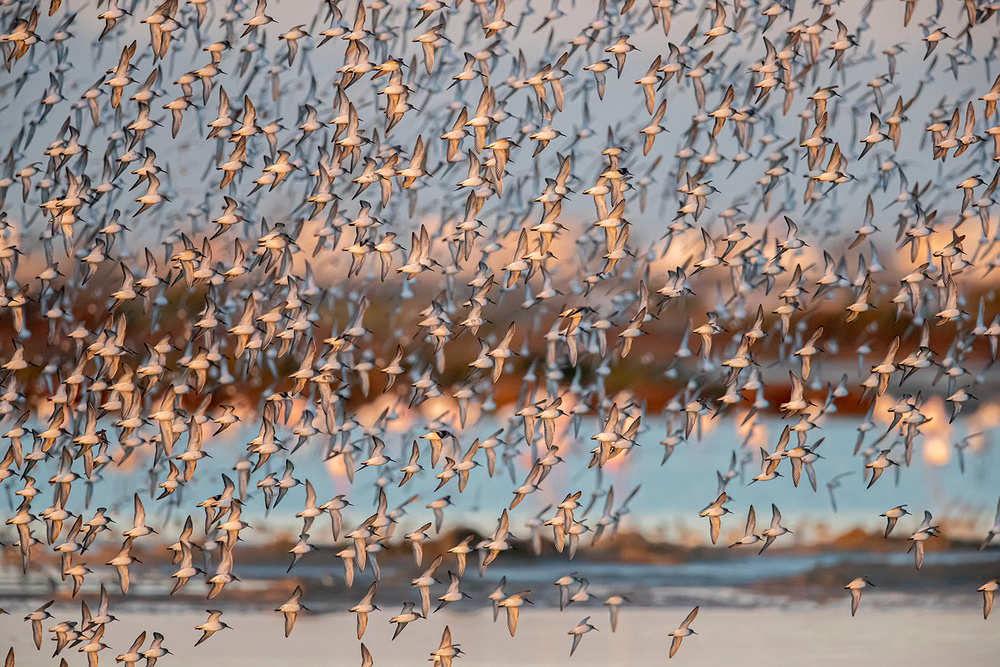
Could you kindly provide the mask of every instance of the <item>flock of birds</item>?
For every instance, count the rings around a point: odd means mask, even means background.
[[[1000,5],[988,0],[843,3],[833,0],[550,0],[455,0],[276,2],[7,0],[0,2],[3,119],[0,176],[0,305],[3,318],[0,481],[18,497],[6,522],[25,573],[59,558],[58,596],[76,596],[90,576],[102,579],[97,614],[83,602],[83,621],[54,619],[51,600],[27,616],[38,649],[50,632],[58,655],[74,647],[97,666],[112,602],[105,581],[116,573],[122,596],[143,572],[136,548],[164,549],[168,523],[155,523],[136,492],[131,513],[89,508],[104,475],[122,464],[148,467],[157,507],[185,508],[184,487],[213,483],[213,493],[190,508],[172,552],[174,593],[203,577],[210,599],[224,599],[246,557],[244,508],[261,500],[273,514],[284,497],[301,494],[292,566],[315,549],[309,537],[329,524],[348,586],[367,571],[373,579],[354,612],[360,641],[378,605],[378,551],[406,534],[417,568],[412,599],[391,620],[398,632],[430,615],[436,573],[449,569],[438,607],[463,603],[466,559],[478,557],[480,577],[515,545],[512,528],[523,501],[536,554],[545,535],[566,558],[615,535],[639,487],[618,504],[602,473],[631,459],[648,427],[647,398],[628,378],[678,390],[664,405],[663,465],[711,419],[738,419],[748,434],[772,413],[787,423],[774,450],[745,443],[717,477],[716,499],[700,512],[716,545],[731,501],[726,489],[747,462],[762,465],[753,483],[775,480],[787,466],[794,486],[828,475],[830,494],[856,471],[872,487],[889,467],[905,470],[941,397],[956,416],[990,385],[1000,334],[1000,302],[989,276],[1000,264],[1000,229],[995,216],[1000,154],[1000,79],[990,71],[1000,51]],[[440,550],[425,569],[423,548],[470,485],[507,471],[514,500],[496,511],[496,531]],[[858,406],[857,471],[827,470],[814,432],[831,413]],[[589,503],[572,487],[555,507],[532,506],[550,473],[572,455],[588,457],[594,486]],[[392,511],[388,501],[414,478],[432,478],[451,495],[420,499],[431,522],[396,532],[414,495]],[[351,489],[324,502],[294,462],[318,447]],[[257,431],[221,482],[200,476],[199,464],[242,428]],[[768,547],[790,533],[774,503],[769,527],[758,532],[753,505],[736,547]],[[488,598],[514,634],[529,593],[503,581]],[[143,632],[116,662],[152,665],[168,653],[163,634]],[[908,538],[919,570],[926,542],[940,532],[929,511]],[[310,596],[300,585],[278,610],[288,636]],[[562,577],[560,607],[590,599],[586,580]],[[430,660],[446,667],[463,652],[447,627]],[[697,606],[670,635],[669,657],[693,631]],[[594,626],[589,615],[569,631],[571,656]],[[212,609],[197,644],[229,626]],[[887,536],[909,512],[902,504],[884,512]],[[856,614],[867,575],[846,584]],[[378,419],[360,422],[359,405],[385,405]],[[614,632],[624,595],[605,599]],[[1000,582],[982,585],[985,618]],[[87,558],[102,548],[118,550],[106,564]],[[983,545],[1000,532],[1000,512]],[[883,265],[877,249],[897,250]],[[374,664],[362,642],[362,665]]]

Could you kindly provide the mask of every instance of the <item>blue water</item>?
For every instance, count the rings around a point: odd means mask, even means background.
[[[747,484],[760,471],[758,454],[727,487],[732,515],[725,517],[723,529],[742,528],[749,503],[756,507],[759,532],[770,522],[772,501],[781,509],[784,524],[796,533],[780,539],[809,542],[856,526],[873,533],[885,527],[879,513],[904,502],[915,515],[899,522],[903,532],[911,521],[915,527],[923,510],[930,510],[947,535],[962,537],[983,534],[992,523],[1000,482],[998,454],[988,439],[965,451],[965,474],[951,445],[967,435],[961,426],[918,438],[910,467],[891,468],[870,490],[865,488],[862,458],[852,456],[859,417],[833,416],[809,433],[809,443],[826,438],[817,451],[825,458],[817,462],[818,492],[813,492],[804,474],[798,488],[792,487],[790,463],[782,462],[778,469],[784,476],[772,481]],[[570,438],[568,418],[556,433],[562,459],[537,490],[510,512],[512,532],[522,540],[531,536],[524,524],[547,506],[557,504],[569,493],[582,491],[580,517],[594,490],[615,487],[615,510],[635,486],[642,485],[622,521],[623,530],[636,530],[653,539],[691,544],[708,542],[707,520],[698,518],[698,512],[717,497],[716,471],[725,471],[743,436],[736,433],[733,419],[718,420],[697,439],[680,444],[662,466],[664,422],[654,419],[646,420],[635,447],[599,472],[589,464],[590,435],[600,429],[593,420],[584,421],[578,438]],[[345,494],[353,505],[344,512],[347,529],[373,513],[377,479],[391,472],[393,481],[385,486],[390,510],[416,494],[420,497],[406,506],[397,537],[435,518],[426,503],[448,495],[453,504],[445,509],[445,528],[465,525],[491,532],[501,512],[513,498],[512,489],[522,484],[533,459],[522,439],[512,463],[514,482],[503,462],[503,446],[498,447],[496,475],[488,477],[484,451],[479,451],[466,492],[459,494],[457,477],[435,492],[443,460],[431,471],[428,444],[421,440],[421,464],[426,468],[400,489],[398,468],[407,461],[412,436],[389,433],[386,453],[396,461],[381,468],[358,470],[351,485],[339,463],[324,463],[328,437],[319,434],[292,456],[296,479],[313,483],[320,504],[337,494]],[[133,491],[140,491],[154,527],[169,520],[178,527],[190,511],[198,528],[203,516],[195,503],[222,491],[221,473],[237,479],[232,467],[258,428],[244,425],[205,440],[205,450],[213,456],[199,461],[194,479],[166,501],[149,500],[150,446],[137,450],[122,469],[111,464],[101,471],[102,481],[94,486],[90,507],[107,506],[120,525],[131,521]],[[243,515],[255,528],[242,532],[243,540],[269,540],[277,534],[296,535],[301,522],[293,516],[304,507],[304,485],[294,488],[265,516],[262,494],[254,487],[268,472],[283,473],[285,457],[277,455],[250,479],[251,495]],[[45,507],[52,490],[42,482],[55,473],[59,461],[51,459],[38,465],[32,473],[42,490],[32,507]],[[767,417],[759,441],[772,451],[784,422]],[[464,451],[477,434],[492,434],[495,422],[484,418],[474,431],[458,434]],[[314,543],[332,542],[327,517],[320,517],[312,529]],[[74,489],[67,508],[86,514],[83,491]],[[367,440],[359,428],[352,439],[364,448],[354,456],[356,468],[367,456]],[[833,511],[826,482],[847,471],[835,492],[838,512]],[[594,527],[605,506],[602,494],[585,518]],[[288,426],[277,431],[289,447],[296,441]],[[10,478],[2,484],[10,493],[21,487],[18,478]],[[903,461],[901,444],[890,457]],[[174,447],[176,454],[184,450],[185,436]],[[121,456],[114,444],[110,450],[117,461]],[[880,446],[887,447],[894,441],[891,434]],[[73,468],[82,475],[82,464],[78,459]],[[166,535],[175,529],[163,525]]]

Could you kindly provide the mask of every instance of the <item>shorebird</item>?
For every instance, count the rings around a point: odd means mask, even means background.
[[[157,661],[160,658],[171,653],[170,651],[162,646],[165,636],[158,632],[153,632],[153,638],[149,649],[141,653],[146,660],[146,666],[152,667]]]
[[[922,565],[924,557],[924,543],[927,539],[937,536],[939,528],[931,525],[932,517],[931,513],[925,510],[923,519],[918,529],[907,539],[912,542],[910,550],[914,551],[914,557],[916,569],[919,570]]]
[[[577,580],[575,574],[568,575],[561,577],[554,582],[554,585],[558,586],[560,590],[560,611],[563,611],[570,602],[569,597],[570,599],[569,587]]]
[[[612,632],[615,632],[617,627],[620,610],[620,605],[626,602],[630,602],[628,598],[622,595],[612,595],[603,602],[609,609]]]
[[[525,597],[532,591],[525,590],[508,596],[497,602],[498,607],[504,607],[507,612],[507,626],[511,636],[513,637],[516,631],[519,617],[519,607],[532,602]]]
[[[717,542],[721,529],[721,517],[732,512],[723,506],[728,500],[728,495],[723,491],[714,502],[700,512],[698,516],[708,517],[710,521],[710,535],[713,545]]]
[[[393,640],[400,634],[407,624],[414,621],[419,618],[427,618],[419,612],[414,611],[415,603],[409,601],[404,603],[401,612],[389,620],[390,623],[396,623],[396,628],[392,638]]]
[[[697,633],[689,628],[690,625],[694,620],[698,613],[700,607],[696,606],[687,616],[676,630],[672,631],[668,634],[672,639],[668,657],[673,658],[679,649],[683,638]]]
[[[98,652],[109,647],[101,641],[105,630],[105,625],[98,625],[87,643],[79,647],[77,651],[86,653],[88,658],[88,665],[91,667],[96,667],[98,663]],[[147,658],[147,664],[154,665],[156,661],[156,650],[151,649],[142,655]],[[158,647],[157,640],[154,638],[154,646]],[[162,649],[163,653],[169,653],[164,649]],[[152,651],[152,656],[146,655]],[[162,635],[160,639],[162,642]]]
[[[753,544],[761,540],[761,537],[755,533],[756,519],[755,512],[752,504],[749,509],[744,535],[737,541],[730,545],[730,548],[738,546]]]
[[[860,603],[862,589],[866,586],[874,586],[866,575],[855,579],[845,586],[844,588],[850,590],[852,597],[851,614],[852,612],[852,618],[856,613]]]
[[[195,646],[198,646],[209,638],[215,633],[223,629],[232,628],[220,619],[224,612],[216,610],[208,610],[209,618],[202,624],[195,626],[195,629],[203,632],[202,636],[196,641]]]
[[[360,602],[348,611],[357,614],[357,635],[359,640],[363,638],[367,625],[369,613],[379,609],[373,602],[374,597],[377,591],[377,581],[374,581]]]
[[[930,11],[920,26],[926,65],[915,69],[891,27],[912,22],[915,0],[893,16],[860,6],[853,24],[828,0],[792,13],[792,3],[650,2],[652,22],[634,0],[594,3],[595,15],[568,11],[565,0],[524,4],[516,19],[502,1],[326,2],[278,27],[265,1],[225,3],[209,20],[209,0],[161,0],[134,17],[135,2],[111,0],[92,12],[102,30],[80,30],[86,14],[54,0],[47,3],[3,3],[3,151],[0,155],[0,328],[12,335],[0,349],[0,479],[16,499],[5,518],[24,572],[44,571],[46,546],[61,556],[52,599],[79,594],[102,573],[86,555],[107,553],[124,595],[152,589],[159,565],[142,554],[168,547],[175,595],[204,572],[210,600],[219,596],[254,549],[265,549],[288,494],[302,523],[289,569],[322,542],[315,521],[327,512],[348,588],[369,570],[377,582],[400,575],[382,551],[405,534],[419,565],[426,549],[457,561],[437,607],[459,601],[467,558],[478,551],[480,571],[522,546],[510,532],[511,515],[521,503],[534,554],[586,552],[595,563],[633,538],[618,532],[635,491],[620,506],[605,475],[650,465],[642,444],[655,406],[663,405],[663,464],[694,482],[719,452],[717,434],[735,426],[742,453],[708,480],[718,499],[700,512],[717,544],[732,482],[761,453],[746,530],[736,544],[761,543],[760,554],[782,535],[780,483],[782,459],[790,459],[792,485],[826,483],[833,512],[848,472],[831,471],[807,431],[839,423],[860,408],[854,454],[863,456],[868,488],[891,466],[903,481],[914,451],[944,438],[939,400],[964,439],[955,447],[963,474],[985,414],[1000,332],[994,289],[1000,257],[997,229],[1000,87],[990,29],[996,3],[965,1],[956,12]],[[96,664],[110,617],[106,590],[96,614],[53,623],[56,649],[75,646]],[[622,84],[629,55],[684,14],[689,24]],[[582,571],[559,579],[560,607],[593,597]],[[421,598],[402,616],[427,617],[435,569],[409,575]],[[472,514],[499,516],[496,529],[479,540],[453,529]],[[145,633],[120,659],[125,665],[166,656],[161,634],[144,654]],[[909,536],[917,568],[936,529],[928,516]],[[294,477],[322,461],[337,491],[319,505],[317,476]],[[515,620],[526,595],[507,596],[502,585],[487,598]],[[122,483],[135,495],[90,514],[84,509]],[[444,666],[462,654],[448,630],[430,660]],[[773,452],[761,447],[775,414],[792,418]],[[585,453],[572,444],[594,414],[601,415]],[[374,609],[374,584],[353,611],[360,625]],[[204,498],[216,466],[237,476]],[[754,506],[771,501],[772,522],[758,533]],[[908,508],[902,504],[883,513],[887,538]],[[301,606],[301,589],[283,607],[288,632]],[[211,610],[198,644],[227,625]],[[656,194],[670,217],[654,240]],[[858,379],[834,368],[846,355],[858,359]],[[600,517],[581,511],[579,489],[589,490]],[[922,386],[884,402],[895,380]],[[870,492],[851,498],[852,511],[872,512]],[[157,535],[176,518],[184,525],[175,541]],[[606,597],[614,632],[622,595]],[[986,549],[1000,532],[999,513],[980,546]],[[682,456],[692,436],[710,453]],[[28,616],[33,630],[49,615],[44,607]],[[391,511],[388,496],[405,484],[408,490]],[[372,373],[386,376],[382,392],[372,392]],[[205,510],[204,530],[194,531],[196,509]],[[553,490],[566,499],[542,510]],[[590,467],[566,477],[583,455]],[[525,27],[549,37],[521,40]],[[449,543],[432,543],[431,524]]]
[[[449,603],[459,601],[470,596],[459,590],[460,580],[460,576],[453,572],[448,571],[450,582],[449,587],[445,593],[438,598],[440,604],[434,609],[435,613]]]
[[[437,650],[432,652],[430,660],[433,662],[434,667],[451,667],[453,659],[463,653],[459,644],[453,642],[449,626],[445,626],[439,646]]]
[[[30,621],[32,629],[32,635],[37,649],[40,650],[42,641],[42,621],[52,617],[52,615],[46,610],[54,604],[55,600],[50,600],[34,611],[25,616],[23,620]]]
[[[568,632],[573,638],[570,654],[572,656],[582,639],[583,635],[592,630],[597,630],[597,628],[589,623],[589,616],[581,620],[579,624]]]
[[[910,514],[905,508],[906,504],[902,504],[884,512],[880,516],[885,517],[887,521],[884,537],[887,538],[894,528],[899,518],[906,515]]]
[[[299,602],[303,594],[302,586],[297,586],[288,601],[278,607],[275,611],[282,612],[284,619],[284,632],[286,639],[290,634],[294,626],[298,613],[304,610],[309,610]]]
[[[422,617],[426,618],[429,613],[430,607],[430,596],[429,589],[430,585],[436,581],[433,577],[434,572],[443,560],[443,555],[438,555],[429,567],[418,577],[411,581],[411,585],[419,590],[421,603],[421,609]]]
[[[883,450],[879,453],[878,457],[865,465],[866,468],[872,471],[872,477],[866,488],[870,488],[879,478],[885,469],[894,465],[900,465],[887,457],[891,450]]]
[[[772,502],[772,519],[769,527],[761,532],[761,537],[766,540],[758,554],[762,554],[774,541],[778,537],[785,534],[789,534],[793,532],[781,525],[781,514],[777,507]]]
[[[135,667],[136,663],[144,657],[140,650],[146,639],[147,634],[144,630],[134,641],[128,650],[124,653],[116,657],[115,661],[123,663],[125,667]]]

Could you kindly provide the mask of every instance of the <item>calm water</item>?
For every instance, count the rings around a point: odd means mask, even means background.
[[[802,540],[810,541],[827,534],[815,532],[819,525],[835,532],[858,526],[870,531],[880,530],[885,523],[877,514],[904,502],[918,517],[924,508],[930,510],[952,535],[965,538],[982,533],[991,525],[1000,487],[1000,458],[988,434],[964,452],[966,471],[962,474],[953,444],[979,428],[972,418],[952,428],[941,415],[939,428],[925,425],[906,475],[890,470],[870,489],[865,489],[862,458],[852,456],[860,416],[831,416],[809,434],[809,443],[826,438],[817,451],[825,458],[815,463],[819,490],[813,493],[804,474],[798,488],[792,485],[790,465],[784,461],[778,469],[784,476],[776,480],[746,485],[760,471],[758,446],[773,450],[785,422],[765,417],[749,439],[754,457],[727,489],[734,513],[723,526],[742,530],[748,504],[755,504],[759,524],[770,520],[769,503],[774,502],[782,511],[784,523]],[[727,417],[705,422],[702,438],[680,444],[662,466],[664,421],[653,418],[646,420],[636,448],[607,464],[600,480],[588,466],[591,435],[600,429],[594,420],[584,421],[578,438],[572,438],[567,419],[557,439],[564,462],[556,465],[536,493],[529,495],[511,514],[512,531],[524,539],[530,534],[521,525],[547,506],[560,502],[567,493],[583,491],[581,502],[588,505],[593,490],[614,485],[616,507],[636,485],[642,485],[622,525],[656,538],[689,543],[707,539],[707,523],[696,514],[717,496],[714,471],[726,471],[732,453],[748,436]],[[369,513],[379,476],[391,472],[396,481],[385,486],[390,509],[418,493],[420,498],[407,506],[398,536],[434,519],[424,504],[447,495],[454,504],[446,509],[447,522],[492,531],[501,511],[513,497],[510,491],[522,482],[533,459],[522,439],[512,463],[516,481],[512,482],[499,446],[496,476],[489,478],[482,451],[475,458],[483,464],[472,471],[470,487],[459,495],[456,478],[435,493],[437,470],[425,469],[400,489],[398,468],[406,462],[413,437],[427,431],[415,425],[409,434],[400,431],[396,439],[387,438],[387,454],[397,461],[379,469],[358,470],[351,485],[339,460],[324,462],[327,436],[316,436],[292,456],[296,479],[311,481],[321,503],[340,492],[357,501],[361,511],[345,510],[345,524],[361,522]],[[200,461],[193,481],[177,492],[187,507],[222,490],[221,473],[236,479],[231,465],[257,430],[233,428],[216,438],[206,438],[205,450],[214,456]],[[304,485],[291,490],[264,522],[263,500],[253,485],[268,472],[284,472],[275,463],[252,476],[251,499],[243,515],[260,527],[241,533],[244,540],[270,539],[277,532],[295,536],[301,522],[293,517],[304,505]],[[129,515],[133,489],[148,489],[148,457],[140,451],[123,468],[105,467],[101,484],[95,485],[91,507],[105,505]],[[483,419],[476,430],[458,434],[464,450],[475,437],[489,435],[500,422]],[[161,508],[150,504],[153,520],[182,522],[185,517]],[[833,511],[826,483],[843,472],[850,472],[835,491],[838,513]],[[47,479],[58,466],[55,460],[36,467],[33,477]],[[312,530],[315,542],[330,540],[325,518]],[[69,501],[72,511],[83,511],[84,498],[78,491]],[[290,426],[277,432],[289,447],[295,443]],[[603,509],[604,498],[600,497],[588,516],[595,522]],[[352,439],[367,448],[367,441],[359,428]],[[902,444],[894,448],[892,458],[903,461]],[[366,449],[355,454],[355,467],[368,456]],[[895,441],[892,433],[880,445],[887,448]],[[186,441],[183,437],[174,447],[181,452]],[[423,463],[428,444],[421,440]],[[876,439],[869,433],[865,447]],[[884,433],[886,424],[872,433]]]

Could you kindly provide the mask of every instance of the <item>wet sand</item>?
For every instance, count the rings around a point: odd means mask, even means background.
[[[983,621],[979,597],[970,595],[968,608],[960,610],[917,606],[920,601],[908,595],[879,599],[877,591],[866,591],[857,618],[850,617],[848,594],[840,602],[823,605],[796,604],[785,608],[731,609],[704,605],[691,627],[699,634],[686,638],[671,665],[811,665],[880,664],[933,665],[947,662],[964,665],[994,664],[1000,651],[999,616]],[[396,608],[373,614],[364,641],[379,667],[423,664],[437,646],[446,623],[465,653],[455,664],[468,666],[555,665],[595,666],[664,664],[670,644],[668,633],[682,621],[691,607],[623,608],[617,632],[611,633],[607,609],[593,603],[589,607],[573,606],[564,611],[526,608],[522,613],[515,640],[508,635],[503,613],[494,625],[490,609],[464,613],[447,609],[408,626],[395,641],[391,641],[393,626],[387,622]],[[220,667],[256,665],[355,665],[361,662],[353,614],[302,614],[289,640],[284,638],[280,613],[228,610],[222,618],[237,630],[222,630],[195,651],[193,644],[201,634],[193,628],[207,617],[197,610],[174,610],[154,605],[145,611],[131,610],[123,620],[110,624],[103,640],[114,648],[103,651],[100,664],[112,664],[115,656],[125,651],[140,631],[161,631],[166,637],[164,644],[173,654],[161,663]],[[43,652],[35,651],[29,625],[19,619],[30,609],[18,607],[0,621],[0,643],[14,646],[18,665],[53,665],[51,634],[47,632]],[[573,658],[568,655],[572,639],[566,632],[587,615],[599,630],[586,635]],[[81,653],[65,654],[71,665],[84,662]],[[57,608],[60,618],[70,610],[66,605]]]

